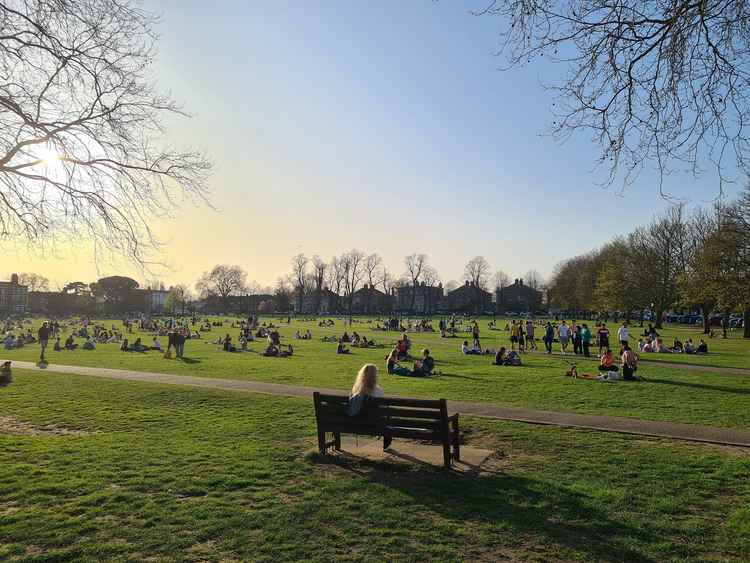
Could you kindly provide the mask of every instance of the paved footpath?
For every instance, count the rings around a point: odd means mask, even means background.
[[[502,406],[489,403],[452,401],[448,402],[450,411],[467,415],[537,424],[570,427],[717,444],[750,447],[750,431],[747,430],[635,419],[631,418],[550,411]],[[44,369],[31,362],[13,361],[13,367],[20,369],[55,372],[131,381],[194,386],[215,389],[250,392],[295,397],[311,397],[314,391],[333,394],[343,394],[343,390],[305,387],[252,381],[236,380],[102,368],[48,364]]]

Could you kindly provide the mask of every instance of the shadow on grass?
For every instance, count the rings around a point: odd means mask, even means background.
[[[201,360],[192,358],[184,357],[181,358],[181,359],[183,363],[192,365],[193,364],[197,364],[201,363]]]
[[[650,376],[646,379],[648,383],[652,383],[668,385],[714,391],[733,394],[750,395],[750,389],[738,388],[731,388],[722,386],[699,383],[661,379],[655,378]]]
[[[553,481],[508,474],[502,470],[478,471],[459,473],[428,465],[367,460],[363,458],[342,456],[323,456],[313,453],[308,455],[308,461],[320,465],[331,465],[394,490],[413,499],[415,514],[423,507],[438,513],[445,518],[462,522],[474,522],[479,526],[489,524],[501,530],[511,528],[514,536],[535,538],[539,546],[553,543],[595,560],[608,560],[650,562],[655,560],[631,548],[634,543],[647,544],[660,541],[660,536],[646,529],[637,528],[615,518],[609,513],[596,506],[596,501]]]

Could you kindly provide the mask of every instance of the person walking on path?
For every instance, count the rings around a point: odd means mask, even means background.
[[[49,327],[48,322],[44,321],[38,331],[38,341],[39,339],[41,353],[40,354],[40,361],[43,362],[45,361],[45,351],[47,347],[49,338],[51,332]]]
[[[580,333],[581,342],[583,354],[586,357],[590,357],[591,332],[586,324],[584,323],[579,333]]]

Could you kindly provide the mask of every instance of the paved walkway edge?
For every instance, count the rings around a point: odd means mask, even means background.
[[[505,407],[489,403],[481,403],[449,400],[450,411],[466,415],[543,425],[550,425],[698,442],[745,447],[750,447],[750,431],[739,429],[670,422],[654,421],[622,417],[539,410],[513,407]],[[121,380],[165,384],[194,386],[213,389],[250,392],[285,396],[310,398],[315,391],[333,394],[342,394],[346,392],[339,389],[314,388],[262,382],[123,370],[116,369],[50,364],[43,368],[31,362],[14,361],[13,366],[19,369],[54,372]]]

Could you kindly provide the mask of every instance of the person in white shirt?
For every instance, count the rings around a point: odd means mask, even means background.
[[[627,322],[623,322],[622,326],[618,330],[618,339],[623,346],[628,344],[629,338],[629,331],[628,327]]]
[[[569,340],[570,333],[570,329],[568,325],[563,320],[558,328],[558,335],[560,342],[561,346],[562,354],[566,354],[567,349]]]

